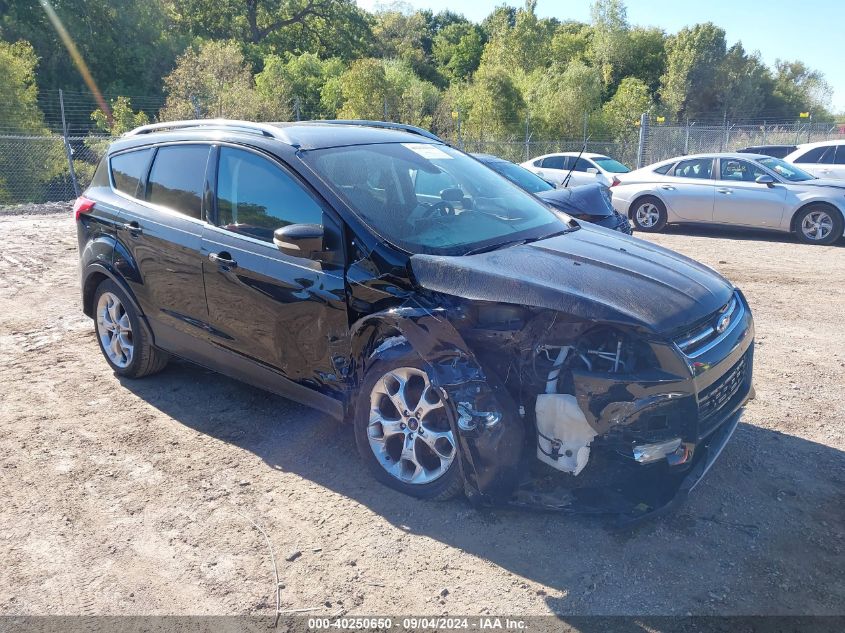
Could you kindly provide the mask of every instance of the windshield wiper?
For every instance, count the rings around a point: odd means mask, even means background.
[[[534,242],[547,239],[572,232],[580,228],[576,226],[552,233],[544,236],[507,241],[473,249],[463,254],[466,255],[472,255],[489,252],[502,249]]]

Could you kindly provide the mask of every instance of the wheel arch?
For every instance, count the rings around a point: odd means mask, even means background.
[[[838,215],[841,222],[845,223],[845,213],[834,204],[826,200],[815,199],[807,201],[802,204],[793,212],[790,221],[789,231],[794,234],[797,230],[797,222],[799,217],[803,212],[811,207],[817,206],[821,206],[831,210]],[[837,237],[842,237],[841,235]]]
[[[629,220],[633,220],[634,216],[634,210],[640,201],[646,198],[653,198],[657,200],[662,204],[668,215],[668,207],[662,198],[654,192],[649,191],[647,192],[638,193],[629,204],[627,213]]]
[[[146,317],[130,287],[115,270],[98,261],[90,264],[86,267],[82,282],[82,293],[83,311],[89,318],[94,318],[94,297],[98,286],[105,280],[111,280],[123,291],[134,309],[143,328],[150,341],[155,344],[154,337]]]

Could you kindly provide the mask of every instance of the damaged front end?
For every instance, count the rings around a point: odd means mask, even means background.
[[[754,329],[750,311],[741,293],[711,271],[668,251],[628,239],[618,250],[642,269],[636,273],[613,253],[604,252],[600,261],[575,252],[595,238],[584,229],[579,241],[556,238],[569,249],[557,247],[553,240],[473,257],[411,257],[413,289],[379,309],[368,310],[355,325],[355,339],[368,342],[353,355],[364,360],[387,338],[408,345],[426,362],[432,383],[452,406],[448,408],[459,445],[466,493],[474,502],[577,513],[611,513],[630,521],[647,516],[683,498],[698,482],[722,450],[739,421],[743,406],[753,396],[752,379]]]

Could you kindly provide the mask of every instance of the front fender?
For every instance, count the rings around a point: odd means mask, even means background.
[[[454,433],[459,441],[466,491],[471,500],[483,502],[500,502],[508,499],[519,479],[519,472],[523,462],[525,427],[515,404],[497,377],[486,373],[449,318],[460,318],[460,314],[451,314],[444,308],[429,309],[418,305],[405,305],[363,317],[352,326],[354,365],[356,369],[356,384],[360,384],[369,360],[382,349],[390,349],[392,336],[403,339],[428,367],[431,382],[451,406],[446,407]]]

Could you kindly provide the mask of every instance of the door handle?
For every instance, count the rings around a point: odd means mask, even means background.
[[[140,225],[137,221],[130,221],[132,222],[122,224],[122,227],[127,230],[130,234],[135,235],[139,235],[143,233],[143,231]]]
[[[221,266],[229,268],[236,268],[238,264],[234,259],[232,259],[230,254],[226,252],[219,253],[210,253],[207,258],[212,262],[216,263]]]
[[[662,185],[661,188],[665,190],[672,191],[676,190],[675,189],[675,187],[671,185]]]
[[[718,190],[717,188],[717,192],[723,194],[730,194],[732,193],[732,189],[723,188],[719,188]]]

